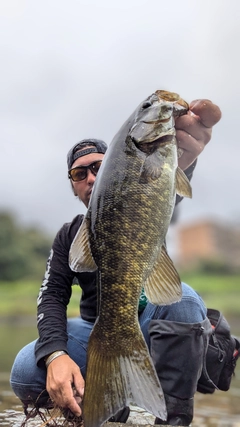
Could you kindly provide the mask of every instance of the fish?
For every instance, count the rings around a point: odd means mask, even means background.
[[[187,197],[192,197],[191,186],[186,176],[178,166],[178,160],[175,125],[175,118],[187,113],[188,105],[178,94],[162,90],[158,90],[143,100],[122,126],[109,145],[94,184],[87,212],[70,248],[69,257],[69,265],[73,271],[84,272],[96,272],[98,297],[98,315],[89,339],[87,354],[86,384],[83,400],[83,417],[85,427],[99,427],[119,410],[130,405],[136,405],[164,421],[167,417],[166,406],[163,391],[138,322],[138,303],[143,287],[149,301],[155,304],[171,304],[181,299],[181,280],[167,251],[165,241],[175,204],[176,194]]]

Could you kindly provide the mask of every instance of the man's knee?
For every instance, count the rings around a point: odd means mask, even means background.
[[[22,349],[18,353],[13,364],[10,376],[10,383],[13,390],[16,395],[23,401],[28,399],[33,401],[45,390],[46,386],[46,372],[45,368],[39,368],[36,364],[34,349],[35,347],[35,341],[26,346]]]
[[[197,293],[197,292],[188,285],[182,282],[182,297],[180,301],[170,305],[162,306],[158,306],[154,314],[154,319],[161,319],[178,322],[189,323],[195,323],[203,321],[206,317],[207,311],[204,303],[201,297]]]

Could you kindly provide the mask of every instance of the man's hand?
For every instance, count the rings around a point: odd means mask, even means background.
[[[175,128],[176,126],[176,135],[180,156],[178,162],[179,166],[182,170],[186,170],[194,161],[203,150],[207,143],[211,140],[212,128],[221,118],[221,112],[219,108],[209,100],[203,100],[193,100],[189,106],[189,110],[187,115],[184,115],[176,119]]]
[[[84,380],[82,376],[79,368],[77,364],[67,355],[62,355],[53,360],[50,364],[47,369],[47,376],[46,387],[50,397],[55,404],[60,407],[64,408],[68,408],[77,416],[81,416],[81,409],[79,405],[82,401],[84,390]]]

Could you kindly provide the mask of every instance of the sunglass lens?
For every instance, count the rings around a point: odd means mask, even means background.
[[[72,169],[70,173],[71,175],[71,179],[74,181],[80,181],[85,179],[87,175],[87,170],[85,168],[81,169],[82,168],[75,168],[77,169]]]
[[[98,172],[101,165],[102,161],[97,161],[88,166],[81,166],[74,168],[69,171],[69,176],[72,180],[73,181],[79,181],[83,180],[87,177],[87,173],[88,169],[96,176]]]
[[[102,161],[98,161],[98,162],[93,163],[90,168],[93,174],[96,176],[100,168]]]

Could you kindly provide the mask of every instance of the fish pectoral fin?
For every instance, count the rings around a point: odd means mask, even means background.
[[[126,339],[121,345],[120,340],[109,348],[108,338],[103,334],[101,324],[96,323],[90,336],[88,347],[86,383],[83,401],[83,413],[84,427],[99,427],[120,410],[132,404],[140,407],[165,421],[167,416],[164,395],[146,345],[139,326],[134,335],[134,337],[126,348]]]
[[[181,196],[184,197],[192,198],[192,188],[188,179],[184,172],[178,167],[177,166],[176,175],[176,193]]]
[[[89,220],[85,218],[84,219],[74,239],[70,248],[69,255],[69,265],[72,270],[78,272],[92,272],[96,271],[97,267],[92,255],[89,240],[89,224],[88,226]]]
[[[165,245],[163,245],[153,268],[144,286],[145,293],[150,302],[157,305],[165,305],[174,303],[180,301],[182,296],[182,291],[181,280],[177,271],[174,266],[173,262],[167,253]]]
[[[152,153],[152,154],[147,156],[142,166],[140,175],[139,179],[139,183],[142,184],[147,184],[157,179],[161,176],[162,168],[164,163],[159,156],[157,152]]]

